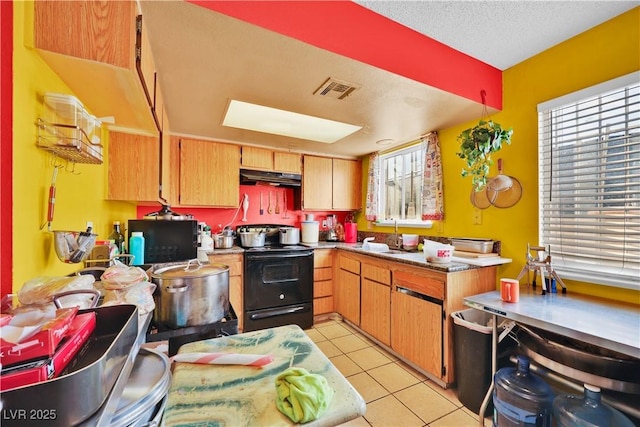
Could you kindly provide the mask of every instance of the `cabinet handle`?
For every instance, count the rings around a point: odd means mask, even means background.
[[[416,298],[442,306],[443,306],[443,301],[433,297],[402,287],[396,285],[395,290],[400,293],[404,294],[408,296]]]

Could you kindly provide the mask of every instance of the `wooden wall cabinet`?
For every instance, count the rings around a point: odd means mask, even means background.
[[[145,136],[111,131],[109,135],[108,154],[108,180],[107,199],[124,201],[157,203],[160,189],[159,172],[160,165],[159,158],[159,147],[160,141],[158,137]]]
[[[155,68],[144,25],[136,22],[139,15],[137,1],[39,1],[34,1],[34,46],[41,56],[91,112],[98,117],[113,116],[119,129],[136,129],[157,134],[158,126],[156,118],[160,115],[161,107],[153,114],[156,107]]]
[[[335,249],[314,249],[314,290],[313,311],[315,316],[334,312],[333,279],[333,261]]]
[[[279,152],[264,148],[249,146],[242,146],[241,168],[292,173],[301,174],[301,154],[297,153]]]
[[[359,160],[337,159],[306,155],[303,158],[303,209],[310,210],[354,210],[361,208],[361,164]]]
[[[235,254],[217,254],[208,255],[209,261],[213,264],[222,264],[229,267],[229,297],[230,303],[238,319],[238,328],[240,333],[243,329],[243,260],[243,256],[241,253]]]
[[[240,147],[237,145],[191,139],[181,138],[179,142],[179,206],[200,206],[237,207],[239,203],[239,185]]]
[[[334,288],[336,311],[352,323],[360,326],[360,262],[358,257],[342,251],[338,251],[336,259],[336,270]]]

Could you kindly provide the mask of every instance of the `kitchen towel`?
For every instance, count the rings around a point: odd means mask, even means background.
[[[222,365],[226,364],[241,365],[261,367],[271,363],[275,358],[271,355],[242,354],[232,353],[184,353],[180,354],[176,354],[172,359],[173,362],[178,362],[200,364],[209,364]]]
[[[305,423],[313,420],[317,418],[327,409],[331,402],[333,397],[334,391],[328,384],[326,378],[320,375],[309,373],[306,369],[298,367],[291,367],[283,372],[276,378],[275,383],[277,395],[276,404],[278,409],[296,423]]]

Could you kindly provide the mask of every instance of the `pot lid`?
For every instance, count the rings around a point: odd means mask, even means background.
[[[144,215],[144,219],[170,220],[192,220],[194,215],[188,214],[180,214],[173,211],[169,205],[162,204],[162,208],[158,211],[149,213]]]
[[[229,266],[222,264],[202,264],[196,260],[185,263],[163,267],[151,272],[151,278],[164,279],[189,278],[199,278],[223,273],[229,271]]]

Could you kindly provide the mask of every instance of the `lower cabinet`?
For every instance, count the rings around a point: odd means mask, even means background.
[[[336,281],[334,285],[334,290],[336,309],[344,318],[356,325],[360,325],[360,262],[357,257],[349,254],[338,251],[336,266]]]
[[[361,262],[361,314],[360,325],[361,329],[385,344],[390,346],[391,334],[391,320],[390,316],[391,304],[391,290],[390,285],[391,273],[389,269],[380,267],[369,263]]]
[[[464,297],[494,290],[496,286],[496,266],[473,268],[457,272],[445,272],[401,262],[394,261],[378,256],[364,255],[338,249],[335,256],[334,277],[335,310],[347,320],[378,341],[401,358],[419,369],[441,386],[446,387],[455,382],[453,327],[451,313],[464,309]]]
[[[445,375],[443,361],[443,302],[437,300],[410,288],[406,283],[399,284],[394,281],[391,297],[391,348],[423,370],[439,378]]]
[[[229,297],[230,303],[238,319],[238,327],[239,331],[243,331],[243,322],[242,318],[243,308],[243,256],[241,252],[237,254],[217,254],[209,255],[209,261],[213,264],[222,264],[229,267]]]
[[[315,316],[334,312],[333,279],[333,258],[335,249],[316,249],[314,252],[314,289],[313,312]]]

